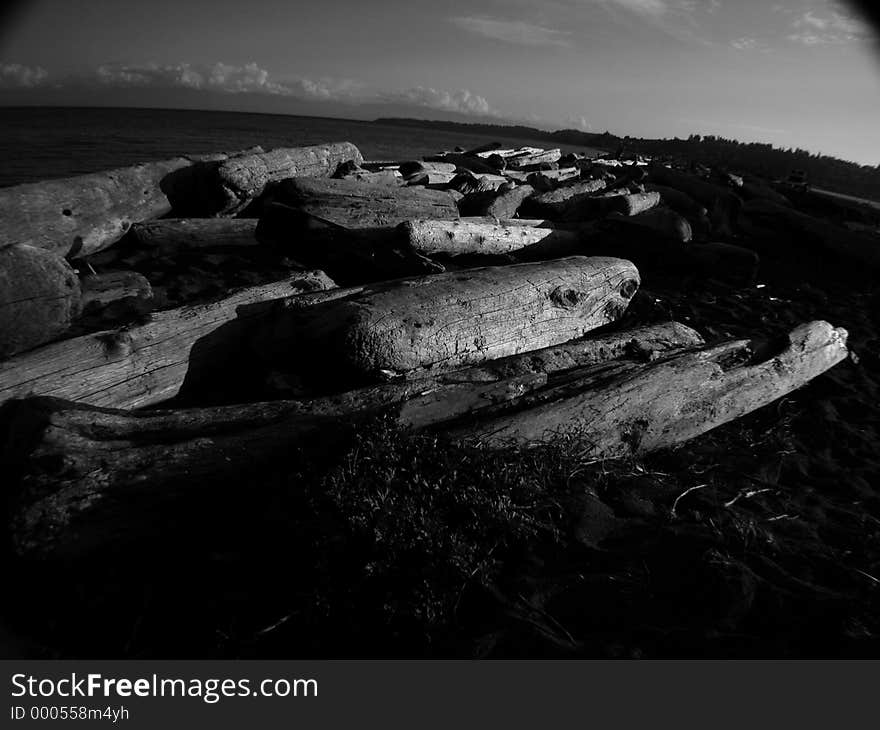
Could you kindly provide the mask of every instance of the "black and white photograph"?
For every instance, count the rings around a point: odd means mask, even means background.
[[[740,660],[879,659],[880,649],[880,33],[871,5],[822,0],[34,0],[7,3],[0,13],[0,527],[0,656],[10,660]]]

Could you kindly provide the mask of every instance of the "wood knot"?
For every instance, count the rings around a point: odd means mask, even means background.
[[[626,279],[621,285],[619,291],[621,296],[626,299],[630,299],[636,292],[638,288],[638,282],[633,279]]]
[[[574,289],[558,287],[552,291],[549,298],[557,306],[565,308],[570,308],[576,306],[581,300],[581,293]]]

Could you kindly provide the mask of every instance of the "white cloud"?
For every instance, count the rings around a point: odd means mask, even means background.
[[[486,116],[499,116],[498,112],[493,109],[485,98],[465,89],[453,92],[418,86],[403,91],[382,93],[378,95],[378,101],[390,103],[408,104],[432,109],[471,115]]]
[[[758,46],[758,41],[754,38],[746,37],[742,37],[730,41],[730,45],[737,50],[755,50]]]
[[[0,88],[31,88],[39,86],[45,83],[48,77],[48,72],[41,67],[37,66],[33,67],[15,63],[0,63]]]
[[[421,86],[398,91],[367,90],[365,86],[355,81],[346,79],[311,79],[275,80],[270,73],[253,62],[240,66],[219,62],[208,66],[183,63],[162,65],[154,63],[139,65],[104,64],[83,76],[70,77],[56,85],[187,89],[234,94],[263,94],[308,100],[340,102],[354,104],[374,104],[393,103],[476,116],[502,116],[489,103],[487,99],[467,89],[452,91]],[[45,71],[25,73],[22,66],[0,66],[0,87],[11,84],[5,80],[7,75],[19,86],[28,83],[32,86],[47,75]]]
[[[869,40],[873,38],[872,30],[868,24],[857,18],[835,9],[831,9],[821,13],[814,10],[810,10],[798,16],[791,24],[791,32],[786,36],[788,40],[807,45],[837,44]]]
[[[114,65],[109,64],[100,66],[95,70],[95,78],[100,84],[115,86],[161,86],[220,91],[231,93],[259,92],[273,94],[288,95],[292,94],[292,89],[269,78],[269,73],[253,62],[240,67],[218,62],[210,66],[195,66],[185,63],[168,65],[150,64],[138,66]]]
[[[503,20],[489,17],[473,16],[457,16],[450,18],[450,22],[471,33],[495,40],[511,43],[530,46],[547,46],[566,47],[571,44],[567,34],[561,31],[522,21]]]

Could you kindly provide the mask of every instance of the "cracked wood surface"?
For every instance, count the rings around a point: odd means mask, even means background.
[[[331,373],[344,379],[376,379],[417,370],[449,370],[566,342],[620,318],[640,284],[638,270],[626,259],[576,256],[544,262],[480,268],[391,282],[365,287],[357,294],[299,311],[291,310],[272,319],[258,334],[255,349],[275,364],[282,365],[286,357],[292,369],[328,377]]]
[[[299,272],[285,280],[243,290],[218,301],[152,313],[148,322],[59,341],[0,362],[0,402],[29,395],[47,395],[100,406],[134,408],[155,404],[176,395],[187,377],[196,378],[201,369],[216,368],[223,358],[235,356],[249,325],[266,311],[266,307],[249,306],[300,293],[331,288],[336,285],[322,272]]]

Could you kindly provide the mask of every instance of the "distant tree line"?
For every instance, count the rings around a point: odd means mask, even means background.
[[[378,123],[439,129],[467,134],[533,138],[566,145],[592,147],[612,152],[620,151],[643,154],[654,157],[686,160],[726,169],[733,172],[747,173],[771,179],[784,179],[795,169],[804,171],[810,184],[844,194],[880,200],[880,166],[862,165],[798,148],[779,148],[767,143],[752,142],[748,143],[716,136],[693,134],[686,139],[648,139],[632,137],[620,137],[609,132],[594,133],[571,130],[549,132],[525,126],[515,126],[406,119],[377,119]]]

